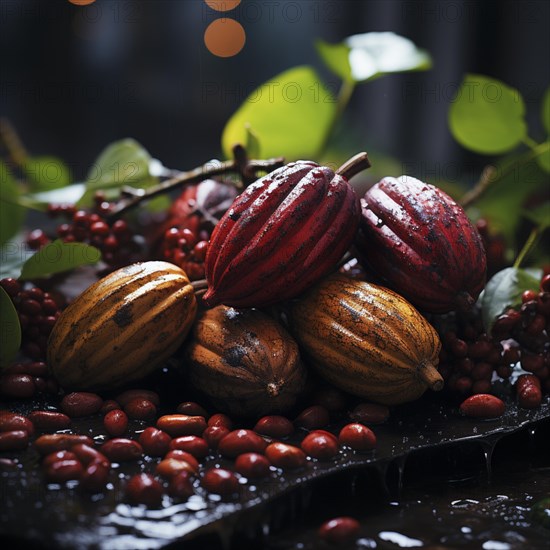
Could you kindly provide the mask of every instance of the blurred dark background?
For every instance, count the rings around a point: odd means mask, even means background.
[[[447,113],[452,96],[466,72],[487,74],[519,89],[525,98],[531,138],[543,139],[539,103],[550,80],[550,3],[545,0],[501,1],[314,0],[294,1],[242,0],[241,6],[227,14],[241,22],[248,38],[244,49],[233,58],[217,58],[204,47],[203,34],[209,22],[220,15],[200,0],[99,0],[86,7],[75,6],[67,0],[0,0],[0,42],[1,60],[0,114],[9,118],[32,153],[61,156],[72,168],[76,180],[82,179],[91,163],[106,144],[122,137],[134,137],[169,168],[190,168],[220,155],[220,135],[227,119],[254,88],[283,70],[302,64],[314,64],[331,89],[337,89],[338,79],[325,71],[313,45],[316,37],[335,43],[354,33],[390,30],[407,37],[431,53],[435,65],[431,71],[388,76],[359,86],[345,115],[360,147],[396,157],[414,175],[435,181],[450,166],[447,177],[474,181],[487,159],[469,153],[455,143],[447,128]]]

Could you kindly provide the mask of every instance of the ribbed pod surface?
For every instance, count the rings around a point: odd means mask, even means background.
[[[283,326],[259,310],[254,309],[238,310],[223,305],[204,312],[197,321],[193,330],[193,335],[186,347],[186,358],[185,369],[192,385],[207,395],[220,410],[242,416],[270,414],[289,410],[304,387],[305,381],[305,369],[300,359],[297,344]]]
[[[361,254],[372,271],[381,277],[384,283],[424,311],[440,313],[471,306],[484,287],[486,276],[486,254],[479,234],[461,207],[450,197],[438,188],[411,177],[403,176],[398,178],[386,177],[368,190],[361,202],[362,211],[361,224],[357,245]]]
[[[392,405],[415,400],[429,388],[440,390],[444,382],[435,368],[441,346],[437,333],[412,305],[392,291],[366,282],[354,280],[342,275],[333,275],[323,281],[293,305],[291,313],[291,331],[311,363],[325,379],[345,391],[383,404]]]
[[[352,242],[358,227],[360,214],[359,203],[354,191],[345,178],[328,168],[309,161],[299,161],[287,165],[265,176],[247,188],[234,202],[215,228],[211,238],[205,263],[206,276],[209,288],[203,299],[210,307],[221,303],[235,307],[261,307],[297,296],[312,284],[328,273],[347,250]]]
[[[58,319],[50,336],[48,344],[48,363],[54,375],[65,389],[99,389],[115,387],[143,377],[153,371],[175,352],[183,342],[194,320],[197,306],[193,288],[183,270],[167,262],[151,261],[135,264],[119,269],[93,284],[71,303]]]

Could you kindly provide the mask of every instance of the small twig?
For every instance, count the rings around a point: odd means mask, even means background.
[[[144,190],[142,194],[137,194],[135,189],[128,194],[132,195],[121,198],[107,217],[110,220],[118,218],[127,211],[136,207],[142,202],[150,199],[156,196],[190,184],[199,182],[205,179],[229,173],[239,173],[244,178],[259,171],[269,172],[284,165],[284,158],[280,157],[264,160],[247,160],[245,165],[242,164],[242,156],[241,158],[225,161],[212,161],[205,164],[192,170],[180,173],[176,176],[165,181],[156,186]],[[237,154],[241,154],[240,148]]]
[[[478,200],[497,179],[495,176],[497,174],[497,170],[493,165],[488,165],[483,170],[480,178],[473,188],[463,196],[460,202],[462,207],[466,208]]]
[[[235,162],[237,166],[243,182],[244,187],[246,187],[255,181],[256,179],[255,171],[251,167],[246,150],[242,145],[238,144],[233,147],[233,153]]]
[[[121,193],[120,191],[121,196],[128,197],[140,197],[144,195],[145,191],[144,189],[135,188],[130,186],[125,186],[121,188]]]

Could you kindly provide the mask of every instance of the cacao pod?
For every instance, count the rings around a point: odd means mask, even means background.
[[[297,296],[312,284],[331,271],[353,241],[359,222],[359,204],[354,191],[346,179],[369,164],[364,153],[360,162],[350,169],[341,169],[336,173],[311,161],[298,161],[280,168],[258,180],[238,196],[213,231],[205,262],[206,277],[209,287],[202,300],[211,307],[220,303],[236,307],[261,307]]]
[[[438,188],[407,176],[397,178],[386,177],[367,191],[361,202],[362,211],[361,226],[356,244],[360,254],[372,271],[381,278],[383,283],[408,299],[417,307],[427,312],[442,313],[457,309],[470,309],[484,287],[486,278],[486,255],[480,235],[463,210],[454,200]]]
[[[168,262],[150,261],[130,265],[113,272],[92,285],[76,298],[63,312],[55,324],[48,341],[47,355],[50,369],[63,388],[75,390],[94,389],[110,389],[144,377],[158,367],[180,347],[190,329],[195,317],[197,306],[194,291],[184,271]]]
[[[385,288],[336,274],[324,280],[291,306],[291,331],[313,366],[319,371],[320,375],[337,387],[352,394],[386,405],[393,405],[415,400],[429,388],[437,391],[443,387],[443,380],[436,368],[441,345],[437,333],[412,305],[399,295]]]
[[[293,406],[298,395],[304,389],[306,372],[299,355],[297,344],[280,323],[257,309],[237,310],[223,305],[204,312],[198,319],[193,330],[193,335],[186,347],[186,373],[191,384],[203,393],[222,411],[239,416],[252,416],[286,412]]]

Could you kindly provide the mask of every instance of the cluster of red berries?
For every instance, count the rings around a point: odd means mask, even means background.
[[[101,251],[103,261],[113,268],[122,266],[137,260],[136,256],[140,251],[140,247],[126,221],[118,219],[110,223],[105,217],[113,206],[104,199],[103,195],[98,193],[95,197],[95,205],[92,212],[77,209],[71,205],[48,205],[48,212],[51,217],[64,216],[68,221],[57,226],[55,236],[65,242],[77,242],[93,245]],[[34,250],[38,250],[52,239],[41,229],[34,229],[27,237],[27,245]]]
[[[40,360],[46,358],[46,348],[49,335],[64,305],[61,298],[44,291],[38,287],[23,288],[18,280],[11,278],[0,279],[0,284],[12,300],[18,315],[22,333],[22,341],[21,350],[25,355],[34,360]]]
[[[203,229],[195,232],[188,228],[184,228],[172,227],[165,232],[162,242],[162,251],[163,259],[180,267],[185,271],[191,281],[204,279],[205,273],[204,262],[208,246],[209,232]]]
[[[467,394],[490,393],[493,381],[498,378],[505,379],[510,377],[515,367],[519,365],[522,370],[534,374],[540,381],[543,390],[550,391],[550,273],[542,277],[539,291],[528,290],[523,293],[521,307],[517,309],[510,308],[497,318],[489,335],[484,331],[480,311],[476,310],[468,314],[455,314],[453,330],[444,330],[442,336],[443,347],[440,356],[440,371],[450,390],[463,395]]]

